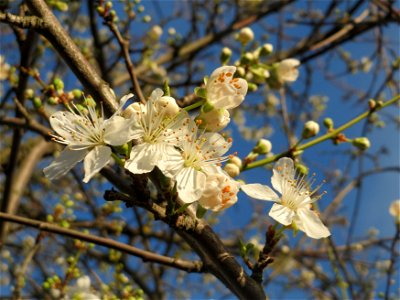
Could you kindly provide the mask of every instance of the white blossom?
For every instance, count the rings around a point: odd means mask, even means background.
[[[239,185],[233,180],[228,176],[222,173],[215,173],[207,176],[206,185],[202,195],[199,200],[199,204],[205,208],[214,211],[220,211],[227,208],[231,206],[237,202],[237,194],[239,190]]]
[[[389,212],[395,219],[395,221],[400,223],[400,199],[392,202],[389,208]]]
[[[185,130],[183,123],[183,116],[186,116],[184,112],[179,113],[175,100],[171,97],[163,97],[163,93],[161,89],[154,90],[146,104],[138,104],[131,108],[134,112],[131,117],[132,124],[130,137],[139,143],[132,147],[130,157],[125,164],[125,168],[135,174],[139,174],[151,172],[157,164],[161,162],[177,151],[174,146],[177,141],[174,134],[182,134]]]
[[[73,300],[77,299],[88,300],[101,300],[100,296],[94,292],[91,291],[91,281],[89,276],[85,275],[77,279],[75,286],[68,286],[66,290],[66,294],[64,298],[66,300]]]
[[[191,119],[186,119],[185,127],[187,128],[187,132],[183,134],[180,133],[176,134],[176,138],[179,142],[178,146],[181,151],[171,152],[169,156],[161,162],[158,166],[166,176],[170,177],[176,180],[178,194],[184,203],[191,203],[199,200],[205,188],[207,175],[217,173],[223,172],[220,166],[221,162],[226,161],[228,157],[222,157],[228,150],[231,145],[231,140],[226,141],[219,133],[206,133],[198,135],[198,129],[195,123]]]
[[[241,104],[244,99],[248,89],[247,81],[241,78],[233,78],[233,75],[236,71],[236,67],[232,66],[223,66],[214,70],[207,82],[206,87],[206,92],[207,102],[213,107],[217,109],[220,108],[231,109],[236,107]]]
[[[310,208],[312,203],[319,199],[321,196],[313,196],[320,186],[313,190],[310,190],[311,182],[306,181],[304,176],[298,176],[295,171],[293,160],[289,158],[281,158],[274,167],[271,180],[272,186],[281,194],[280,198],[270,187],[259,184],[252,184],[242,185],[241,188],[246,194],[255,199],[273,201],[275,202],[270,210],[269,215],[274,219],[284,225],[288,226],[294,223],[298,228],[306,233],[309,237],[319,239],[330,235],[329,231],[320,220],[318,214]]]
[[[299,75],[298,66],[300,65],[300,61],[299,60],[290,58],[291,59],[286,59],[278,63],[277,70],[277,76],[279,81],[282,82],[291,82],[296,81]]]
[[[68,111],[59,111],[50,116],[50,124],[58,136],[54,136],[55,141],[67,146],[55,160],[47,167],[43,170],[46,176],[52,180],[64,175],[70,170],[79,162],[84,160],[84,166],[85,176],[83,180],[86,183],[107,164],[108,164],[111,158],[112,151],[109,145],[116,146],[122,145],[129,141],[129,129],[130,121],[119,115],[122,107],[133,94],[130,94],[123,97],[120,102],[120,107],[110,118],[105,120],[102,111],[99,117],[94,106],[87,106],[87,113],[82,112],[75,106]]]

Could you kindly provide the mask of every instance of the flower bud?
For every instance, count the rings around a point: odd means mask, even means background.
[[[159,40],[159,39],[163,33],[163,32],[162,28],[158,25],[154,25],[149,31],[147,34],[147,35],[150,39],[154,41]]]
[[[306,139],[317,135],[319,132],[319,124],[313,121],[307,121],[304,125],[303,131],[302,134],[302,138]]]
[[[245,68],[241,67],[237,67],[237,71],[236,71],[239,77],[244,77],[246,73]]]
[[[323,125],[329,130],[333,129],[334,127],[334,123],[332,119],[330,118],[325,118],[323,121]]]
[[[272,148],[272,144],[269,140],[265,139],[261,139],[256,143],[258,144],[254,147],[253,152],[259,154],[266,154],[270,152]]]
[[[365,137],[360,137],[353,139],[352,144],[359,149],[363,151],[369,148],[370,148],[371,145],[369,139]]]
[[[254,34],[253,30],[249,27],[244,27],[246,28],[242,28],[237,36],[237,40],[238,40],[243,44],[241,45],[245,45],[247,44],[254,39]]]
[[[38,109],[42,107],[42,102],[40,98],[41,97],[34,97],[32,100],[33,104],[36,109]]]
[[[227,163],[224,168],[224,169],[227,173],[229,176],[234,177],[238,176],[240,173],[240,167],[235,164],[231,163]]]
[[[264,56],[265,54],[265,56],[271,54],[273,51],[273,45],[269,43],[267,43],[263,45],[260,49],[260,56]]]
[[[400,223],[400,199],[392,202],[389,208],[389,213],[395,218],[395,222],[398,223]]]
[[[215,173],[208,176],[207,177],[206,185],[203,194],[199,200],[199,204],[203,207],[210,210],[215,211],[220,211],[231,206],[237,202],[237,194],[239,190],[238,184],[228,176],[224,174],[219,173]]]
[[[175,35],[176,33],[176,29],[174,27],[170,27],[168,30],[168,34],[171,35]]]
[[[204,128],[208,131],[216,132],[219,131],[223,129],[229,124],[230,120],[230,115],[227,109],[215,109],[207,112],[201,112],[199,116],[195,119],[197,120],[201,120],[199,127]]]
[[[243,55],[242,56],[240,60],[241,64],[247,64],[251,63],[254,59],[255,58],[253,53],[249,52],[247,52]]]
[[[145,108],[144,105],[138,102],[136,102],[131,104],[120,114],[125,118],[131,118],[131,116],[137,113],[139,113]]]
[[[229,163],[230,163],[237,165],[240,169],[242,166],[242,161],[239,157],[235,156],[231,156],[228,162]]]
[[[26,89],[24,93],[25,97],[29,99],[34,97],[34,90],[29,88],[30,89]]]
[[[250,82],[248,82],[248,91],[253,92],[257,90],[258,88],[259,87],[255,84]]]
[[[224,47],[221,51],[220,58],[221,64],[224,65],[228,63],[232,55],[232,52],[230,48],[226,47]]]
[[[165,117],[172,117],[178,114],[180,110],[179,106],[177,104],[175,99],[169,96],[163,96],[158,99],[154,101],[156,108],[159,112],[163,111]]]
[[[53,82],[54,86],[57,91],[62,91],[64,89],[64,85],[63,81],[59,78],[55,78]]]
[[[148,23],[151,22],[151,16],[150,15],[147,15],[143,16],[142,20],[144,23]]]

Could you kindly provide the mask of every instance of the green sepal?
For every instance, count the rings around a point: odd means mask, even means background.
[[[206,98],[206,89],[201,87],[196,87],[194,90],[195,95],[201,98]]]
[[[199,218],[204,218],[202,217],[206,214],[207,210],[203,207],[200,205],[198,205],[197,208],[196,213],[196,217]]]

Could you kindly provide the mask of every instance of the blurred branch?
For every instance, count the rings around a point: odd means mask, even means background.
[[[0,12],[0,22],[6,23],[12,25],[22,28],[30,28],[39,29],[44,27],[43,21],[42,19],[35,16],[19,16],[8,13],[8,12],[4,13]]]
[[[198,261],[194,261],[194,262],[160,255],[147,251],[142,250],[132,246],[106,238],[96,236],[89,234],[82,233],[78,231],[64,228],[51,223],[43,222],[26,218],[5,213],[0,213],[0,219],[10,222],[16,223],[36,228],[42,231],[58,234],[81,240],[103,246],[142,258],[143,261],[155,262],[189,272],[203,272],[204,268],[202,263]]]

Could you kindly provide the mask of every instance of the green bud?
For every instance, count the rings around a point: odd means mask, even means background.
[[[232,52],[230,48],[226,47],[225,47],[221,50],[220,59],[222,65],[226,65],[229,61],[232,55]]]
[[[74,206],[74,202],[72,200],[68,200],[67,202],[66,200],[66,204],[65,202],[66,207],[73,207]]]
[[[42,102],[40,98],[38,97],[34,97],[32,100],[33,104],[36,109],[38,109],[42,107]]]
[[[33,89],[26,89],[24,93],[25,98],[29,99],[34,97],[34,93],[35,94]]]
[[[254,153],[261,154],[266,154],[270,152],[272,148],[272,144],[269,140],[265,139],[260,139],[257,143],[253,150]]]
[[[60,11],[64,11],[62,12],[68,11],[68,4],[64,2],[59,1],[55,3],[54,2],[54,7]]]
[[[249,82],[248,83],[248,91],[253,92],[257,90],[258,88],[257,84]]]
[[[50,223],[54,222],[54,218],[52,214],[51,216],[50,214],[46,216],[46,217],[47,222],[51,222]]]
[[[266,56],[272,53],[273,51],[273,45],[269,43],[264,44],[262,47],[260,47],[259,55],[262,56]]]
[[[332,119],[330,118],[325,118],[323,121],[323,125],[329,130],[334,128],[334,123]]]
[[[58,97],[49,97],[47,102],[49,102],[47,103],[51,105],[55,105],[59,104],[58,99]]]
[[[81,90],[77,89],[73,89],[75,90],[72,90],[72,95],[73,93],[74,98],[78,98],[82,97],[83,94]]]
[[[104,8],[102,6],[98,6],[96,9],[99,14],[99,15],[103,16],[105,12]]]
[[[144,23],[148,23],[151,22],[151,16],[149,15],[145,15],[142,19],[142,20]]]
[[[67,220],[63,220],[60,222],[60,226],[64,228],[69,228],[70,226],[69,222]]]
[[[369,148],[370,148],[371,145],[369,139],[365,137],[360,137],[353,139],[352,144],[359,149],[363,151]]]
[[[145,9],[143,5],[141,5],[137,7],[137,12],[140,13],[144,12]]]
[[[114,6],[113,5],[111,1],[107,1],[105,5],[106,9],[110,9]]]
[[[253,53],[248,52],[243,55],[242,55],[240,60],[241,64],[249,64],[254,60],[254,56]]]
[[[59,78],[55,78],[53,82],[54,86],[57,91],[62,91],[64,89],[64,85],[63,81]]]
[[[43,286],[43,288],[47,290],[50,289],[51,286],[49,282],[44,282],[42,286]]]

